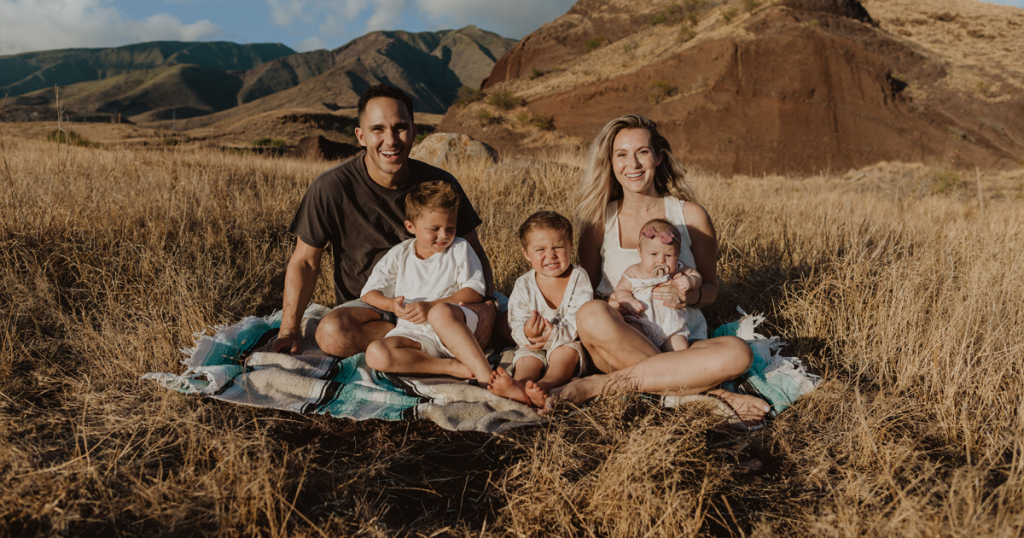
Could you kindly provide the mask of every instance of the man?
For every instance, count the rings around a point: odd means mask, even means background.
[[[425,163],[409,159],[409,154],[416,137],[412,100],[399,89],[384,84],[367,88],[358,102],[358,126],[354,133],[365,151],[320,175],[310,186],[302,200],[289,230],[297,236],[297,243],[287,267],[281,327],[277,339],[268,346],[271,351],[297,352],[301,317],[312,295],[318,277],[323,250],[329,242],[333,249],[335,298],[338,306],[322,319],[317,329],[316,340],[322,350],[332,355],[344,357],[365,351],[370,342],[380,339],[396,325],[394,316],[359,300],[361,290],[376,263],[393,246],[410,237],[405,227],[404,196],[419,183],[438,180],[452,184],[460,198],[456,233],[468,242],[482,262],[488,297],[492,292],[492,274],[490,264],[475,231],[481,221],[458,182],[448,173]],[[475,336],[486,346],[496,313],[493,303],[467,305],[481,318]]]

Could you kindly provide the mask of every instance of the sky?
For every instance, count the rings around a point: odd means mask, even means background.
[[[203,41],[221,40],[242,43],[282,43],[300,52],[319,49],[334,49],[372,30],[397,30],[420,31],[459,28],[471,24],[509,38],[519,39],[566,12],[576,0],[0,0],[0,55],[42,50],[82,47],[109,47],[156,40]],[[1024,0],[985,0],[990,2],[1024,8]]]

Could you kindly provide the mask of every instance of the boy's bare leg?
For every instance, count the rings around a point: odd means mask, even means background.
[[[689,348],[689,342],[687,337],[680,334],[673,334],[661,345],[661,350],[665,352],[684,350]]]
[[[522,383],[511,377],[503,367],[499,366],[489,379],[489,385],[488,390],[497,395],[506,398],[516,401],[525,405],[531,405],[531,400],[527,395]],[[544,405],[542,400],[541,405]],[[526,383],[533,383],[529,381]]]
[[[371,342],[366,351],[366,359],[367,365],[376,370],[389,373],[420,375],[447,375],[462,379],[473,378],[473,372],[459,361],[434,357],[421,351],[421,345],[413,340],[398,335]]]
[[[438,304],[428,311],[428,321],[442,342],[451,352],[457,361],[466,366],[480,382],[490,380],[493,371],[474,335],[466,324],[464,313],[458,305],[444,304]]]
[[[546,372],[544,376],[536,385],[545,393],[545,400],[548,391],[557,387],[563,386],[571,380],[579,363],[579,355],[576,349],[570,346],[564,345],[556,348],[549,353],[549,364]]]

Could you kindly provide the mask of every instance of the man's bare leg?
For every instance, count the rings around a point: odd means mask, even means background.
[[[428,322],[434,330],[443,344],[449,349],[456,359],[471,370],[478,381],[485,382],[491,378],[492,370],[481,348],[474,335],[466,324],[464,313],[458,305],[446,304],[438,304],[428,311]]]
[[[411,339],[399,336],[394,336],[371,342],[366,352],[366,359],[367,365],[376,370],[389,373],[415,375],[447,375],[462,379],[467,379],[473,377],[472,372],[464,365],[456,360],[434,357],[422,352],[420,344]]]
[[[383,316],[371,308],[353,307],[334,309],[320,321],[316,333],[316,341],[321,350],[333,356],[346,357],[365,351],[371,342],[383,338],[395,325],[381,320]]]

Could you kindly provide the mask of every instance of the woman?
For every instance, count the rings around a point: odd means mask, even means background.
[[[578,251],[581,266],[587,271],[599,295],[609,296],[626,267],[639,262],[637,247],[642,224],[654,218],[663,218],[676,225],[684,240],[679,259],[699,272],[704,280],[699,288],[690,289],[688,278],[676,278],[656,288],[654,298],[673,308],[690,308],[688,325],[693,342],[689,349],[662,353],[637,330],[625,321],[616,303],[595,300],[582,305],[577,316],[579,334],[596,367],[605,374],[574,380],[560,390],[554,390],[544,410],[549,411],[558,399],[580,404],[599,395],[604,388],[627,386],[648,393],[694,394],[703,392],[726,401],[746,425],[760,422],[769,408],[763,400],[722,390],[717,386],[746,372],[752,361],[751,349],[743,340],[733,337],[707,338],[707,324],[699,309],[714,302],[717,296],[717,239],[708,213],[693,201],[695,195],[683,179],[684,170],[672,154],[668,141],[658,133],[656,123],[641,115],[628,115],[609,122],[592,144],[580,188],[578,212],[581,234]]]

